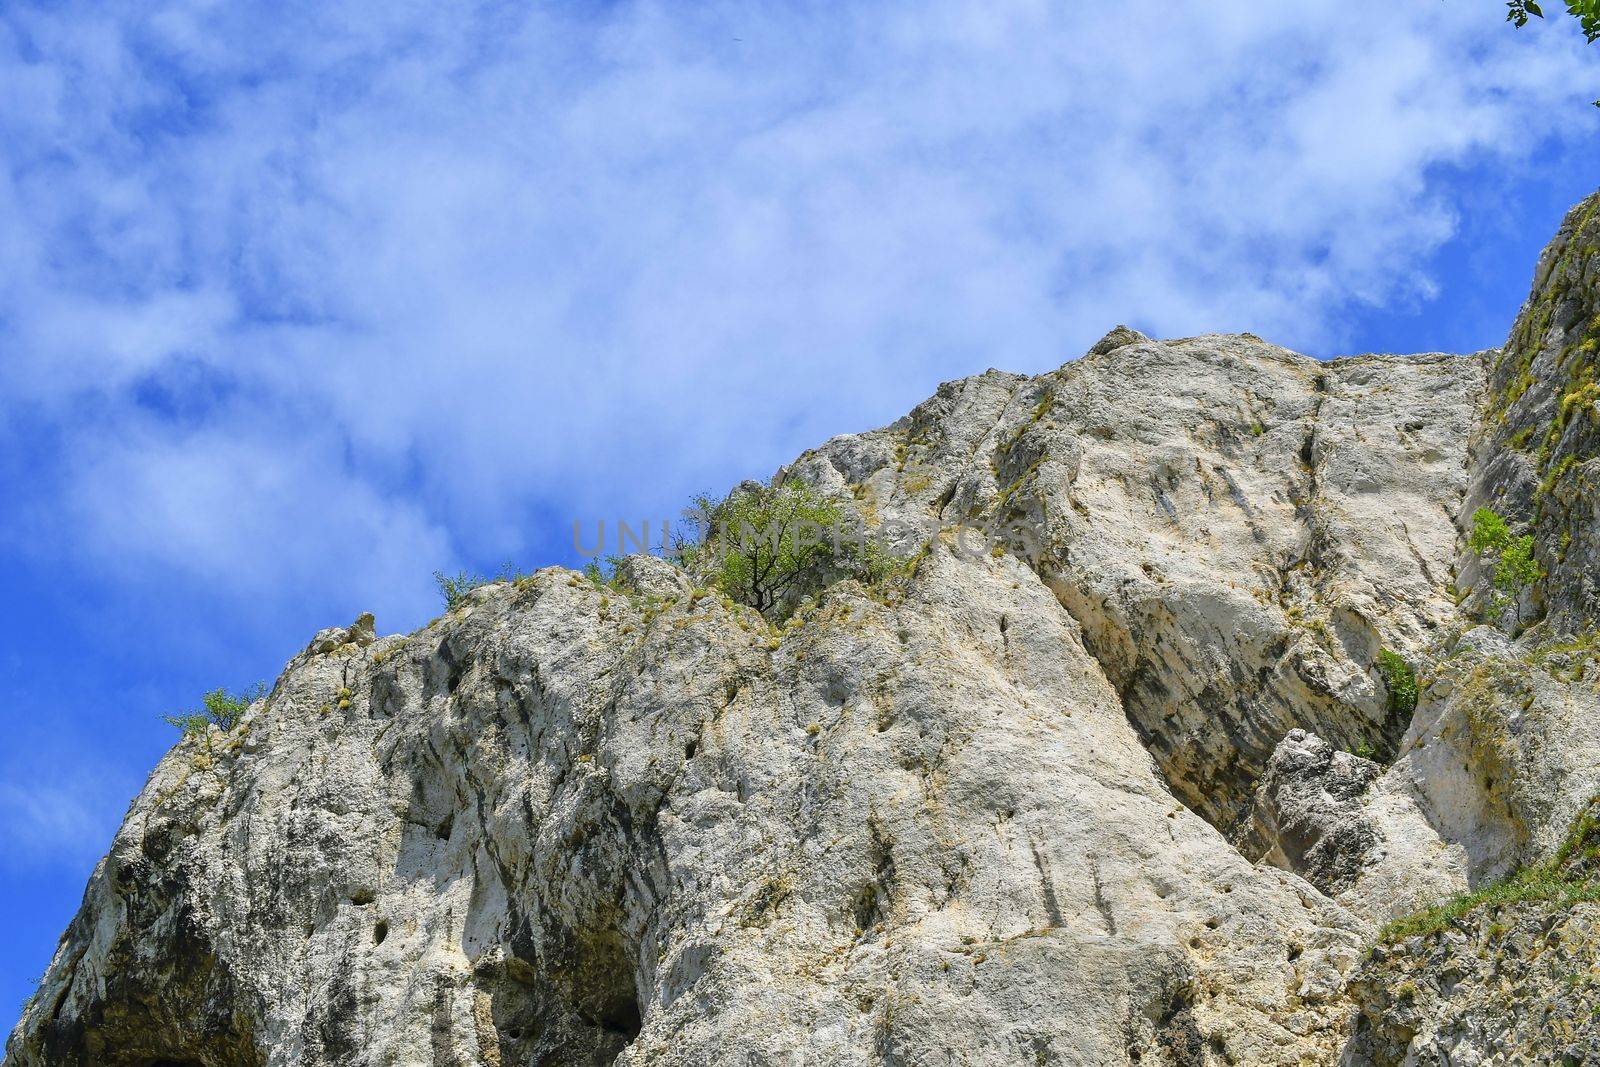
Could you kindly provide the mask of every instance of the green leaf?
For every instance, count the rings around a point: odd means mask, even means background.
[[[220,687],[202,696],[203,709],[163,717],[165,722],[181,730],[185,736],[204,736],[211,726],[215,725],[226,733],[234,729],[252,704],[266,695],[267,690],[264,682],[260,682],[236,694]]]

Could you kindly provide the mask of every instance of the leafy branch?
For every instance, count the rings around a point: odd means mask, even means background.
[[[1600,39],[1600,0],[1566,0],[1565,6],[1567,13],[1578,19],[1583,33],[1590,44]],[[1535,0],[1508,0],[1507,20],[1520,28],[1528,24],[1530,17],[1545,18],[1542,8]]]

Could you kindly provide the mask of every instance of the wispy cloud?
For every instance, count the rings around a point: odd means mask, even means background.
[[[87,870],[107,849],[136,785],[122,780],[123,774],[91,773],[82,765],[47,768],[8,767],[0,771],[0,867],[15,871],[57,866]]]
[[[1117,320],[1167,334],[1246,328],[1303,346],[1339,344],[1349,304],[1426,297],[1428,257],[1456,226],[1438,169],[1492,159],[1514,171],[1547,137],[1592,136],[1593,67],[1575,33],[1510,31],[1490,5],[1351,2],[1078,5],[956,2],[856,6],[632,3],[581,8],[399,4],[230,6],[195,0],[118,16],[91,5],[10,5],[0,19],[0,342],[0,395],[57,443],[54,477],[26,493],[28,521],[58,524],[76,554],[112,572],[166,568],[228,596],[286,596],[328,582],[410,613],[433,566],[527,551],[534,522],[626,505],[653,514],[736,463],[757,474],[822,436],[891,418],[938,380],[993,365],[1033,370],[1063,362]]]

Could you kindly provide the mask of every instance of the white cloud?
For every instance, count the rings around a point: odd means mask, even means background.
[[[274,421],[238,407],[228,419],[184,432],[148,419],[120,424],[112,441],[91,432],[78,440],[63,508],[85,554],[106,553],[106,561],[136,574],[174,563],[199,585],[270,607],[274,600],[315,597],[334,587],[389,620],[422,618],[435,601],[427,567],[447,563],[455,552],[447,533],[401,495],[384,492],[337,462],[342,446],[336,435],[288,420]]]
[[[0,851],[0,866],[20,870],[41,866],[65,866],[87,869],[109,846],[124,810],[133,795],[133,786],[123,780],[124,775],[97,775],[58,767],[28,771],[10,767],[0,778],[0,840],[6,844]]]
[[[893,418],[943,379],[992,365],[1034,371],[1064,361],[1118,320],[1170,335],[1245,328],[1300,346],[1339,344],[1347,306],[1427,295],[1427,259],[1456,225],[1438,169],[1489,160],[1512,171],[1547,137],[1591,135],[1592,63],[1568,26],[1511,31],[1490,4],[1176,4],[1146,1],[1096,8],[1029,2],[793,6],[621,4],[584,15],[395,4],[282,6],[261,14],[215,3],[172,4],[122,21],[80,10],[12,10],[0,39],[0,135],[0,395],[39,414],[63,439],[60,479],[34,503],[67,519],[75,545],[113,569],[164,566],[252,597],[335,581],[409,611],[416,579],[456,554],[515,553],[549,515],[651,511],[737,471],[758,474],[824,436]]]

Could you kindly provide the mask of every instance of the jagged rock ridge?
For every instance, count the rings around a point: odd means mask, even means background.
[[[1423,980],[1402,1006],[1386,968],[1415,955],[1460,968],[1459,951],[1438,948],[1485,912],[1407,942],[1416,952],[1368,952],[1385,922],[1553,855],[1599,782],[1600,725],[1587,632],[1594,612],[1594,316],[1591,200],[1563,228],[1504,353],[1312,360],[1246,335],[1155,341],[1122,327],[1062,369],[1036,378],[992,372],[949,384],[895,426],[829,441],[781,473],[855,500],[922,559],[895,593],[840,581],[784,627],[699,588],[667,561],[635,556],[612,591],[558,569],[486,587],[416,634],[376,638],[369,621],[319,634],[237,728],[178,744],[138,797],[7,1047],[7,1067],[202,1065],[992,1064],[1485,1062],[1509,1040],[1530,1060],[1555,1047],[1534,1024],[1495,1022],[1489,984]],[[1535,533],[1547,579],[1488,623],[1490,578],[1463,545],[1472,510],[1490,503]],[[1584,981],[1556,989],[1550,967],[1506,965],[1527,998],[1565,998],[1563,1050],[1593,1048]],[[1397,716],[1377,658],[1395,650],[1422,674],[1416,713]],[[1566,943],[1584,944],[1594,903],[1513,905],[1556,909]],[[969,530],[1001,531],[996,551],[970,552]]]

